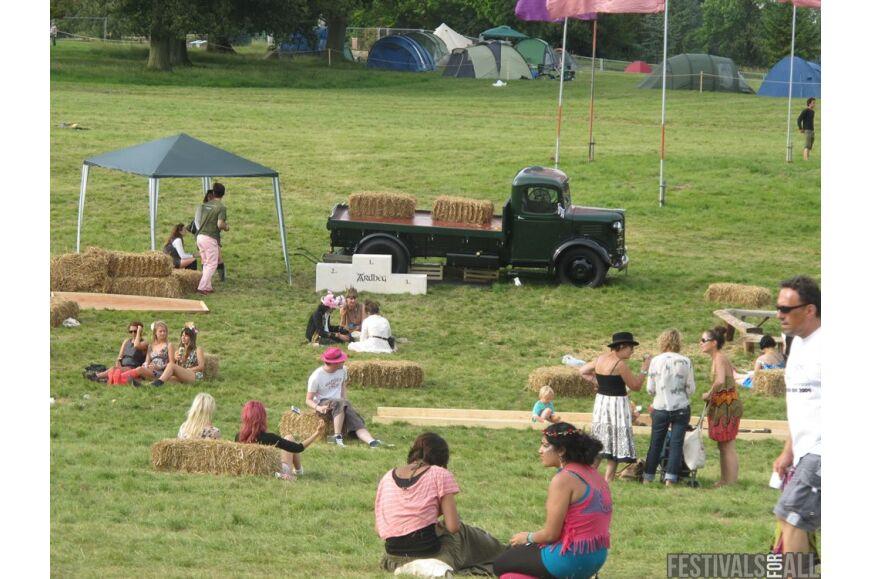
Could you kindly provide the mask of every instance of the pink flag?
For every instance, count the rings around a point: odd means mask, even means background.
[[[665,8],[665,0],[547,0],[547,11],[552,18],[560,18],[572,17],[578,14],[587,13],[652,13],[663,12]],[[798,1],[813,1],[811,0],[794,0]]]
[[[778,2],[783,3],[791,3],[797,7],[813,8],[820,9],[821,7],[821,0],[778,0]]]

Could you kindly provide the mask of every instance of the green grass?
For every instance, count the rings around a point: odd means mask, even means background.
[[[604,288],[583,291],[529,278],[520,289],[504,282],[488,288],[450,283],[430,285],[429,296],[385,296],[381,306],[397,333],[410,339],[398,356],[424,364],[426,388],[411,392],[357,390],[350,397],[367,418],[378,405],[530,409],[536,397],[522,387],[532,368],[559,363],[562,354],[593,356],[615,331],[630,330],[652,352],[658,332],[673,325],[682,331],[703,392],[709,363],[697,351],[697,336],[716,322],[702,294],[711,281],[731,281],[775,288],[779,280],[798,273],[820,274],[820,166],[816,155],[811,162],[783,163],[785,101],[751,96],[671,92],[668,96],[668,205],[657,207],[660,92],[634,89],[637,78],[614,73],[596,76],[596,162],[585,163],[589,79],[567,83],[562,167],[571,177],[575,204],[626,208],[630,272],[610,276]],[[281,174],[289,244],[319,254],[330,248],[325,222],[331,207],[355,190],[399,189],[415,195],[425,208],[440,194],[459,194],[504,203],[514,172],[530,164],[551,164],[557,82],[513,82],[498,90],[489,82],[371,71],[345,62],[330,68],[316,60],[265,61],[253,52],[232,57],[193,53],[195,67],[161,75],[144,70],[145,49],[60,42],[51,52],[51,252],[73,251],[81,159],[182,131],[278,170]],[[286,575],[317,577],[377,576],[381,545],[373,529],[372,503],[378,478],[401,460],[419,428],[404,425],[371,427],[375,434],[397,444],[397,451],[315,446],[304,454],[307,475],[294,486],[270,479],[169,475],[150,469],[150,443],[174,435],[198,387],[169,386],[160,390],[114,389],[86,382],[79,375],[85,364],[113,360],[130,313],[83,311],[80,329],[51,329],[51,394],[62,402],[51,410],[51,561],[54,575],[187,576]],[[243,402],[258,398],[267,405],[273,430],[284,408],[303,402],[306,378],[317,365],[317,351],[305,345],[302,331],[315,302],[313,265],[293,256],[294,286],[286,285],[268,180],[227,179],[230,231],[224,240],[229,279],[207,300],[212,313],[195,317],[203,347],[222,356],[221,380],[202,386],[218,399],[217,426],[232,437]],[[776,492],[765,486],[779,443],[740,441],[741,483],[728,490],[658,489],[616,482],[613,550],[603,573],[608,577],[663,576],[668,551],[764,551],[770,537]],[[451,466],[463,489],[458,505],[463,519],[502,537],[543,524],[547,473],[536,462],[537,437],[528,432],[443,428],[453,452]],[[143,178],[97,169],[91,171],[82,244],[139,252],[148,246],[147,183]],[[201,193],[196,180],[164,180],[161,185],[160,237],[176,222],[187,222]],[[784,419],[784,403],[742,392],[747,418]],[[718,477],[718,458],[708,442],[709,464],[699,475],[707,488]],[[163,317],[175,335],[189,315],[143,313],[144,322]],[[591,400],[557,399],[561,411],[589,411]],[[752,358],[730,347],[736,365],[747,368]],[[61,122],[80,122],[88,131],[57,130]]]

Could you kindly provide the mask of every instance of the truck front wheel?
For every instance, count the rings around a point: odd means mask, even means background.
[[[398,273],[403,274],[408,272],[409,266],[409,261],[406,253],[400,243],[391,239],[381,238],[376,238],[368,241],[362,244],[356,249],[356,253],[363,254],[371,254],[390,255],[392,258],[391,262],[392,266],[392,273]]]
[[[583,248],[569,249],[560,259],[557,268],[558,278],[561,283],[570,283],[579,287],[599,287],[604,281],[606,276],[607,268],[599,256],[589,249]]]

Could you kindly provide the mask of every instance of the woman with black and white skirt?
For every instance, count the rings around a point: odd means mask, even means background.
[[[609,353],[600,356],[595,360],[584,365],[578,370],[586,379],[597,381],[598,387],[593,412],[592,435],[602,443],[603,447],[599,457],[607,460],[605,478],[608,483],[614,481],[617,463],[635,463],[637,455],[632,428],[632,411],[628,396],[628,390],[639,391],[647,374],[651,357],[645,355],[641,372],[636,375],[628,368],[627,360],[633,355],[635,347],[639,344],[630,332],[618,332],[613,335]]]

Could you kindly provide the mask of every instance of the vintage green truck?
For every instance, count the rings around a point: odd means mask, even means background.
[[[495,215],[489,224],[475,225],[433,221],[429,211],[416,211],[413,219],[371,218],[351,218],[347,204],[336,204],[327,222],[327,228],[331,233],[331,252],[324,256],[325,261],[345,261],[355,253],[392,255],[393,273],[407,273],[416,258],[445,258],[445,265],[458,268],[495,271],[501,268],[537,268],[557,277],[558,281],[581,286],[597,287],[603,283],[609,268],[624,270],[629,261],[625,246],[625,210],[572,206],[568,176],[558,169],[531,166],[522,170],[513,178],[511,195],[504,206],[502,215]]]

